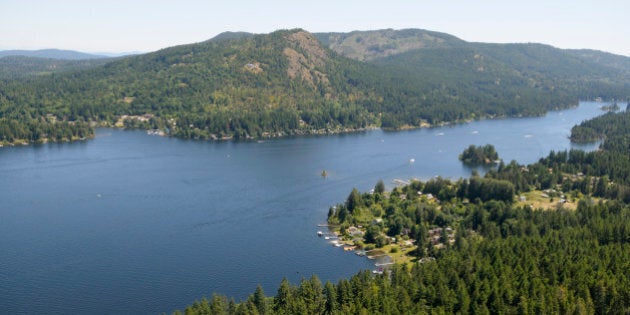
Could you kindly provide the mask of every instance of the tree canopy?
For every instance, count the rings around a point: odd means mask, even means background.
[[[471,145],[467,148],[460,154],[459,158],[463,163],[474,166],[479,165],[487,165],[495,163],[495,161],[499,160],[499,157],[493,145],[489,144],[483,146],[479,146]]]

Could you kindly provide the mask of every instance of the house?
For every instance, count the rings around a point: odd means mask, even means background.
[[[439,235],[435,235],[433,236],[432,236],[430,240],[431,240],[431,243],[435,245],[440,243],[441,236]]]
[[[349,227],[347,231],[349,235],[354,236],[362,236],[363,234],[363,232],[356,227],[352,226],[350,227]]]
[[[437,235],[437,236],[441,235],[441,228],[433,228],[428,231],[428,235],[431,236]]]

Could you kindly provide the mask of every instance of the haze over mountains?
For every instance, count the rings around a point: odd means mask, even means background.
[[[8,50],[0,51],[0,58],[8,56],[20,56],[31,57],[46,58],[68,60],[78,60],[91,59],[106,58],[109,56],[102,55],[92,54],[75,51],[71,50],[49,49],[43,49],[39,50]]]
[[[43,49],[39,50],[0,50],[0,58],[11,56],[18,56],[65,60],[76,60],[95,59],[119,57],[125,56],[142,54],[143,52],[136,51],[130,52],[117,52],[119,53],[106,52],[88,53],[72,50],[50,49]]]
[[[0,51],[0,78],[13,79],[68,71],[85,69],[104,64],[113,58],[138,54],[137,52],[111,53],[98,53],[94,54],[70,50],[50,49],[44,49],[40,50],[8,50]]]
[[[415,29],[312,34],[299,29],[257,35],[240,32],[226,32],[204,42],[167,48],[156,52],[108,61],[103,65],[90,65],[85,69],[13,82],[0,88],[0,114],[18,121],[38,120],[38,124],[51,124],[51,120],[40,117],[55,117],[55,123],[79,120],[161,130],[174,136],[205,139],[256,138],[291,134],[326,133],[370,127],[399,128],[490,117],[540,115],[551,109],[576,105],[579,99],[626,99],[630,97],[630,58],[591,50],[563,50],[540,44],[499,44],[469,43],[447,34]],[[148,118],[118,119],[123,115]]]

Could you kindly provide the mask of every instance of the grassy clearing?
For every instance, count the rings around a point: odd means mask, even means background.
[[[389,244],[379,249],[380,250],[391,257],[395,263],[406,266],[406,267],[410,268],[413,263],[416,259],[416,258],[412,256],[412,252],[416,249],[416,246],[403,246],[398,243],[396,244]]]
[[[574,210],[577,208],[577,204],[581,196],[573,196],[570,194],[566,195],[563,199],[562,196],[555,196],[544,191],[538,190],[528,192],[520,194],[522,195],[516,197],[518,201],[515,206],[523,206],[528,205],[534,209],[555,210],[561,207],[567,209]],[[520,196],[524,197],[525,200],[520,200]],[[592,198],[596,201],[599,198]]]

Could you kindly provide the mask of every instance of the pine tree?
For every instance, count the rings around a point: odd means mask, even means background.
[[[273,309],[278,313],[284,313],[289,314],[289,310],[290,302],[292,298],[292,289],[290,284],[287,278],[283,278],[279,287],[276,295],[274,298],[274,304]]]
[[[385,186],[382,180],[379,180],[375,186],[374,191],[374,193],[379,194],[383,194],[385,190]]]
[[[266,314],[267,305],[266,304],[266,298],[264,294],[264,292],[261,286],[259,285],[258,285],[255,291],[254,295],[253,302],[256,307],[256,308],[261,315]]]

